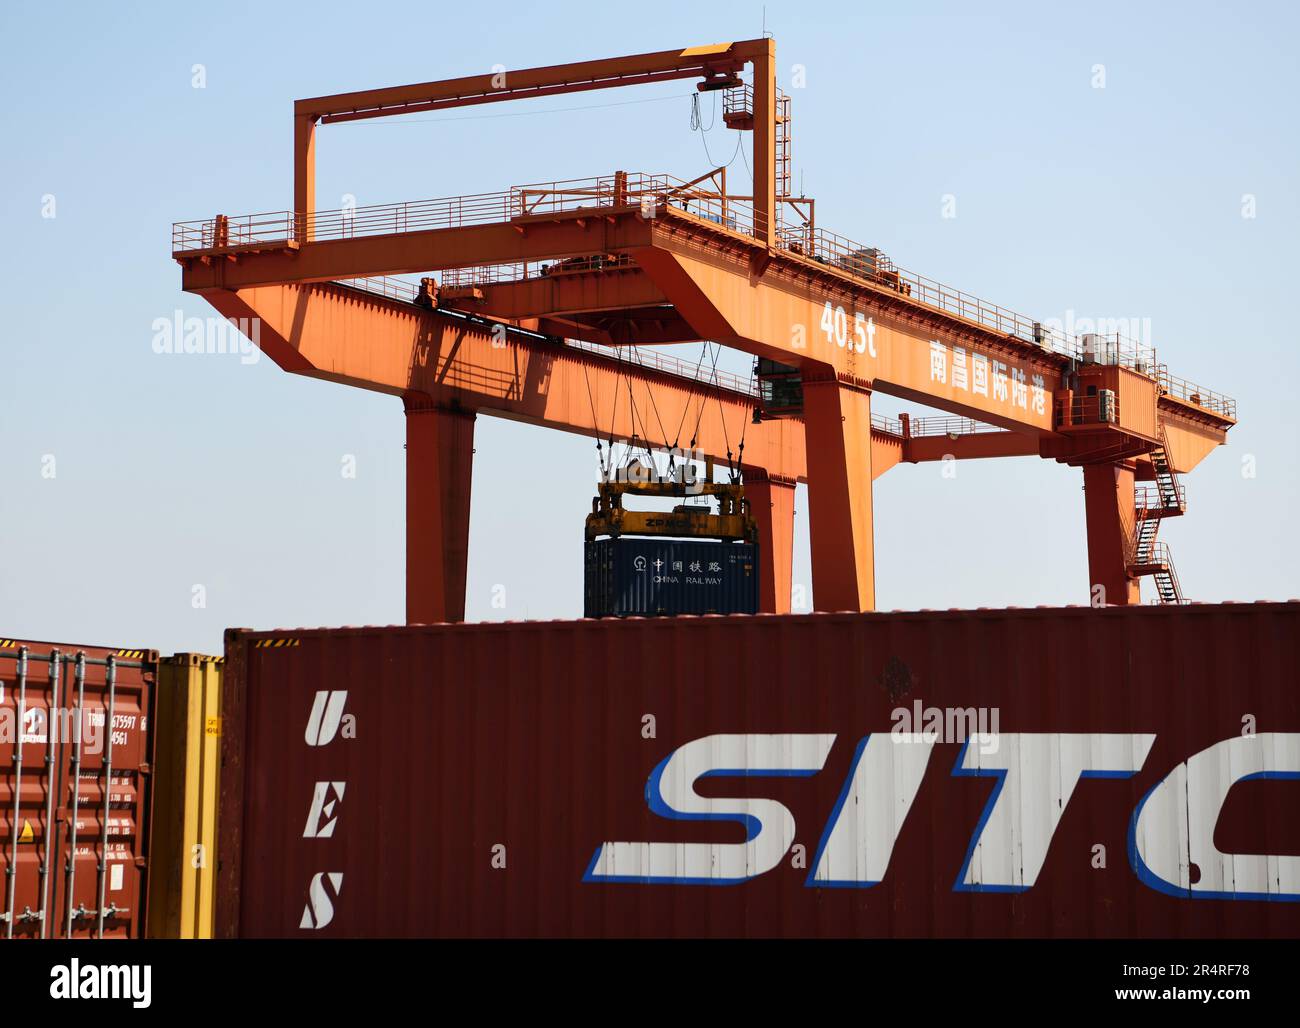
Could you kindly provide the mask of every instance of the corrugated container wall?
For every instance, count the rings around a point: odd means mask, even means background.
[[[221,727],[220,708],[221,658],[183,652],[160,661],[155,730],[154,818],[151,842],[152,855],[149,882],[148,935],[154,938],[211,938],[213,933],[213,900],[216,870],[216,819]]]
[[[227,634],[217,926],[218,936],[1228,936],[1300,936],[1300,603],[1212,606],[644,619]]]
[[[157,665],[156,652],[0,639],[0,800],[0,865],[3,869],[3,933],[9,937],[138,937],[143,934],[152,746],[151,716]]]

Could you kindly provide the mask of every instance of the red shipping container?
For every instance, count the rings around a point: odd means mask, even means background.
[[[227,937],[644,936],[1252,937],[1300,935],[1300,689],[1300,603],[690,618],[227,633],[216,934]]]
[[[157,652],[0,639],[0,778],[0,933],[11,938],[136,938],[143,935],[152,740],[151,724],[157,663]]]

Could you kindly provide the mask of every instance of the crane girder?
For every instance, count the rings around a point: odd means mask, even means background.
[[[243,289],[246,284],[305,283],[524,260],[536,262],[537,273],[523,279],[488,282],[474,290],[476,298],[452,302],[469,310],[536,325],[540,330],[608,343],[664,343],[706,338],[811,370],[819,369],[868,387],[1017,432],[1051,436],[1042,453],[1060,460],[1086,462],[1097,449],[1081,440],[1069,441],[1054,430],[1052,398],[1070,362],[1017,339],[1002,337],[941,312],[927,311],[861,283],[816,268],[811,276],[781,259],[771,261],[762,275],[755,275],[742,247],[701,246],[677,225],[671,229],[631,209],[602,218],[564,218],[531,224],[523,233],[508,224],[471,226],[385,236],[317,241],[298,246],[203,258],[182,255],[185,287],[193,291]],[[1159,398],[1159,417],[1173,428],[1173,459],[1178,471],[1189,470],[1225,438],[1227,422],[1169,396]],[[618,256],[622,263],[606,270],[539,274],[544,261],[584,261],[594,254]],[[1154,423],[1138,433],[1151,440]]]
[[[795,418],[752,421],[753,398],[702,381],[690,381],[630,362],[548,342],[526,332],[506,330],[504,346],[492,323],[429,310],[340,285],[329,283],[205,291],[202,296],[227,318],[258,319],[258,345],[285,371],[398,396],[422,395],[434,406],[498,416],[593,437],[629,439],[635,436],[654,446],[686,445],[693,434],[702,453],[721,463],[744,432],[743,466],[769,478],[792,483],[807,480],[803,421]],[[873,428],[873,478],[899,463],[1014,456],[1032,452],[1033,438],[1005,431],[911,438]],[[635,420],[626,398],[631,389]],[[684,421],[684,438],[675,432]]]

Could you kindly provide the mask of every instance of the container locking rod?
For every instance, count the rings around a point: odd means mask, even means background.
[[[14,927],[13,913],[16,893],[16,871],[20,833],[19,820],[23,766],[24,724],[26,693],[28,648],[24,646],[19,649],[17,664],[18,697],[15,712],[18,737],[14,757],[14,795],[11,822],[11,850],[10,859],[6,868],[7,892],[4,919],[6,923],[6,938],[12,938]]]
[[[50,849],[53,837],[54,797],[57,790],[53,727],[52,723],[58,709],[60,670],[60,651],[56,648],[50,652],[50,696],[46,729],[46,811],[41,863],[39,869],[41,906],[37,917],[41,924],[41,938],[46,938],[50,864]]]

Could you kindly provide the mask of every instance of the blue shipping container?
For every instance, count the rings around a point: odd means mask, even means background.
[[[758,608],[758,568],[756,544],[712,541],[619,537],[586,542],[584,615],[588,617],[756,613]]]

